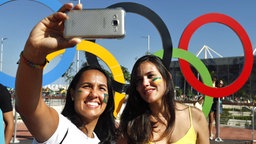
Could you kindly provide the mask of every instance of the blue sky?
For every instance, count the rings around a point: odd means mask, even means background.
[[[178,47],[179,40],[184,30],[189,23],[196,18],[204,14],[214,12],[225,14],[233,18],[241,24],[248,34],[254,50],[256,46],[256,1],[252,0],[241,1],[229,0],[217,0],[213,1],[197,0],[190,1],[188,0],[109,0],[81,0],[85,8],[104,8],[116,3],[123,2],[134,2],[142,4],[149,8],[159,15],[166,24],[171,35],[173,45],[174,49]],[[52,13],[53,11],[44,5],[35,1],[25,0],[18,0],[4,4],[0,5],[0,38],[8,38],[2,42],[4,47],[3,55],[2,72],[15,77],[17,66],[16,62],[18,61],[20,52],[23,48],[30,31],[36,23],[44,17]],[[141,16],[133,13],[126,13],[126,37],[120,40],[97,40],[98,43],[110,51],[115,57],[120,64],[131,70],[136,58],[144,55],[147,50],[147,40],[145,36],[150,35],[150,50],[152,53],[163,48],[160,36],[157,30],[148,20]],[[226,26],[218,23],[209,23],[201,27],[195,32],[190,41],[189,47],[189,51],[196,54],[205,44],[216,51],[224,57],[239,56],[243,56],[243,47],[236,33]],[[58,63],[58,57],[49,66],[46,71],[54,67],[54,63]],[[77,3],[77,1],[59,0],[60,3],[65,3],[70,2]],[[202,54],[198,57],[203,58],[205,54]],[[81,63],[85,60],[81,59]]]

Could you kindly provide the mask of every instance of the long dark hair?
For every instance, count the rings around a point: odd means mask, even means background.
[[[66,103],[62,112],[63,115],[70,119],[72,123],[74,123],[77,127],[81,127],[84,123],[81,118],[75,111],[74,107],[74,103],[71,98],[71,89],[75,89],[76,86],[81,76],[85,71],[90,70],[97,70],[104,74],[107,79],[108,92],[109,96],[106,109],[104,111],[99,118],[96,126],[94,130],[101,142],[102,143],[110,143],[115,140],[115,133],[116,131],[114,118],[113,114],[114,108],[114,94],[112,86],[110,77],[108,76],[104,70],[99,67],[95,66],[86,66],[82,68],[81,68],[77,74],[75,75],[68,88],[66,98]]]
[[[224,85],[223,80],[216,80],[215,85],[215,86],[219,88],[220,87],[224,87]],[[222,84],[222,86],[219,85]]]
[[[151,123],[149,117],[151,115],[151,111],[147,102],[142,99],[140,95],[136,89],[138,68],[143,62],[147,61],[153,63],[159,71],[166,83],[166,90],[162,99],[166,113],[167,121],[168,121],[166,130],[160,138],[166,136],[171,133],[175,120],[175,109],[174,94],[173,83],[169,72],[163,64],[161,59],[156,56],[150,55],[145,55],[137,60],[132,70],[129,91],[128,93],[129,95],[127,102],[121,117],[120,125],[119,130],[120,134],[127,138],[128,143],[144,143],[149,142],[152,135],[152,130]]]

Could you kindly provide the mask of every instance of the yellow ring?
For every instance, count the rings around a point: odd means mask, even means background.
[[[77,45],[77,50],[82,50],[91,53],[95,55],[105,62],[105,63],[109,68],[111,71],[113,75],[114,80],[120,83],[126,84],[125,83],[125,81],[123,73],[120,65],[117,61],[112,54],[103,47],[95,43],[89,41],[83,40],[82,42]],[[115,107],[114,116],[116,116],[119,110],[120,109],[117,109],[121,100],[125,97],[125,94],[120,93],[116,92],[115,93],[114,97],[115,103]]]
[[[61,49],[63,50],[59,50],[49,54],[46,56],[47,60],[51,61],[53,59],[57,56],[63,54],[65,51],[65,49]]]

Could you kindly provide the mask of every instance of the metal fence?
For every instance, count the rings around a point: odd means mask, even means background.
[[[247,134],[250,135],[250,133],[252,137],[252,141],[256,141],[254,140],[256,137],[253,135],[255,135],[256,121],[256,111],[255,113],[256,108],[254,104],[252,103],[239,103],[223,102],[223,108],[222,112],[220,116],[220,125],[221,127],[225,126],[232,127],[241,128],[251,130],[251,131],[252,132]],[[59,112],[61,112],[65,103],[65,97],[61,97],[57,96],[59,97],[44,97],[46,104],[54,108]],[[189,105],[193,105],[195,103],[192,101],[178,101]],[[15,120],[19,119],[19,115],[17,115],[17,119]]]

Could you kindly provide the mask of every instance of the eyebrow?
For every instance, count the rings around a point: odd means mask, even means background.
[[[156,72],[151,70],[147,72],[146,71],[146,75],[148,75]],[[138,74],[138,71],[136,77],[144,77],[140,74]]]
[[[84,82],[78,85],[79,87],[85,85],[94,85],[90,82]],[[97,85],[101,86],[108,87],[107,84],[103,83],[101,83]]]

